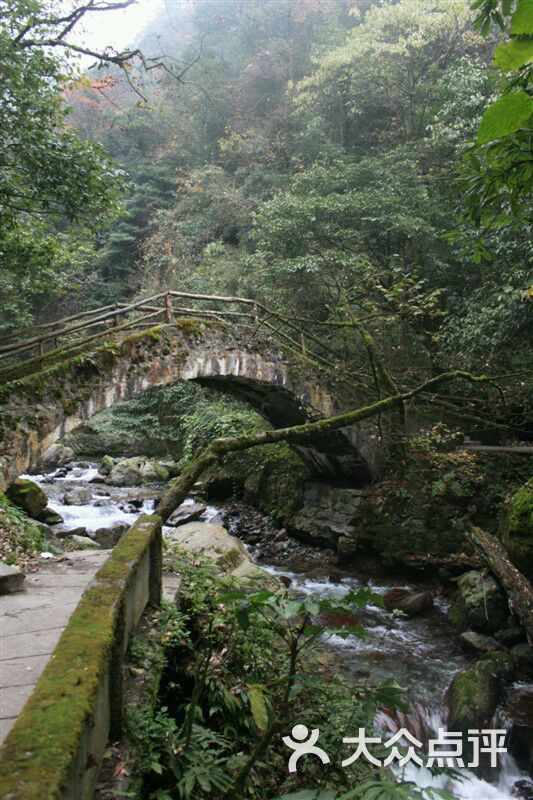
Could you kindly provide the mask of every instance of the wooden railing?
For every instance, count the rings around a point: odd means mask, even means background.
[[[338,367],[343,358],[329,343],[290,319],[254,300],[240,297],[209,295],[169,290],[132,303],[116,303],[20,330],[0,338],[0,359],[5,360],[0,370],[0,382],[4,383],[25,376],[52,364],[75,349],[88,347],[100,339],[114,338],[119,335],[159,324],[170,324],[178,317],[192,317],[222,321],[230,320],[233,327],[247,328],[252,335],[263,329],[291,351],[303,356],[321,366],[331,368],[333,356]]]

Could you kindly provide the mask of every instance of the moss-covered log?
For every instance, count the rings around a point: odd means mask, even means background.
[[[510,561],[507,551],[495,537],[479,528],[474,527],[469,533],[469,537],[475,546],[482,554],[491,570],[499,579],[509,598],[513,611],[527,631],[529,640],[533,643],[533,588],[529,582]]]

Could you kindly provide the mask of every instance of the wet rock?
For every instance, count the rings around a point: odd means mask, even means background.
[[[87,528],[83,526],[78,527],[69,529],[67,528],[63,528],[55,532],[56,536],[60,538],[67,538],[74,535],[82,536],[87,537],[88,535]]]
[[[103,458],[99,466],[98,471],[100,475],[104,476],[108,476],[111,472],[115,464],[115,459],[108,455],[103,457]]]
[[[511,650],[511,654],[514,660],[519,678],[527,680],[533,680],[533,646],[527,643],[522,643],[514,646]]]
[[[245,560],[232,570],[229,574],[238,580],[241,587],[245,592],[268,591],[274,592],[279,591],[282,586],[281,581],[275,576],[248,560]]]
[[[433,607],[433,598],[431,592],[425,591],[412,594],[406,589],[399,587],[395,587],[390,590],[384,595],[383,600],[385,607],[390,611],[397,609],[401,610],[410,617],[416,616]]]
[[[144,462],[142,459],[134,458],[129,459],[123,459],[113,466],[108,477],[108,483],[115,486],[136,486],[142,483],[141,467]]]
[[[199,503],[190,503],[181,505],[166,523],[167,525],[177,527],[196,520],[204,514],[206,510],[206,506]]]
[[[457,578],[458,590],[458,598],[449,615],[450,620],[459,627],[467,627],[486,634],[492,634],[506,627],[509,614],[508,600],[496,581],[491,575],[482,575],[479,571],[471,570]]]
[[[118,523],[112,526],[99,528],[91,536],[101,546],[107,549],[112,549],[120,540],[124,534],[128,531],[130,526],[125,523]]]
[[[39,464],[48,469],[65,465],[74,459],[74,452],[71,448],[58,443],[54,444],[45,451],[39,460]]]
[[[533,775],[533,690],[520,688],[512,692],[505,706],[505,715],[511,722],[511,730],[509,740],[509,749],[521,768],[527,770]]]
[[[19,570],[4,563],[0,563],[0,595],[16,593],[24,591],[24,587],[25,575]]]
[[[85,548],[100,548],[100,544],[91,538],[75,534],[67,538],[72,541],[81,546]]]
[[[63,522],[63,517],[59,514],[48,507],[47,507],[35,518],[46,525],[54,525],[59,524]]]
[[[499,631],[494,634],[494,638],[509,648],[526,641],[526,632],[524,628],[520,627],[510,627]]]
[[[522,800],[533,800],[533,783],[528,780],[519,780],[514,783],[512,791],[512,796],[518,798],[522,798]]]
[[[169,471],[156,462],[148,461],[141,467],[141,475],[144,483],[155,482],[163,482],[169,480]]]
[[[513,661],[507,653],[499,652],[493,652],[488,654],[471,666],[455,675],[451,683],[449,694],[449,729],[453,731],[460,731],[465,734],[470,729],[477,729],[490,727],[490,723],[499,701],[504,681],[510,679],[513,673]]]
[[[409,616],[412,617],[416,616],[433,607],[433,598],[431,592],[425,591],[427,592],[419,592],[409,596],[402,601],[400,605],[400,609]]]
[[[469,650],[480,653],[486,653],[498,651],[504,651],[505,647],[495,639],[491,637],[471,631],[466,631],[459,635],[459,640],[464,647]]]
[[[399,587],[395,587],[388,591],[383,597],[383,601],[386,609],[390,611],[399,608],[401,603],[409,597],[409,592],[405,589]]]
[[[73,506],[86,505],[92,502],[92,495],[91,490],[84,486],[76,487],[66,492],[63,497],[63,504]]]
[[[98,485],[107,484],[107,478],[101,475],[96,475],[89,480],[89,483]]]
[[[9,500],[23,510],[31,517],[36,517],[46,508],[48,501],[47,496],[37,484],[27,479],[19,478],[7,489],[6,494]]]

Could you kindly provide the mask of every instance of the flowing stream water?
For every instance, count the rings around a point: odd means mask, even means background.
[[[375,723],[383,731],[394,732],[400,727],[408,728],[421,742],[436,736],[439,728],[446,728],[446,691],[454,674],[472,662],[460,648],[446,627],[446,600],[436,597],[434,613],[413,618],[395,618],[383,608],[371,605],[357,614],[369,635],[366,639],[332,637],[326,646],[334,649],[340,668],[360,683],[362,674],[373,682],[393,678],[406,689],[411,711],[407,717],[401,715],[394,719],[381,712]],[[49,499],[49,506],[64,518],[63,529],[82,527],[89,533],[121,523],[132,524],[140,513],[150,513],[161,490],[156,487],[121,488],[89,483],[98,473],[96,466],[84,463],[82,467],[75,464],[51,474],[28,476],[42,487]],[[413,780],[420,786],[447,788],[462,800],[506,800],[511,797],[533,798],[528,791],[517,792],[517,781],[524,787],[529,783],[527,774],[520,769],[511,755],[507,753],[501,756],[499,765],[490,782],[476,775],[472,770],[462,769],[463,781],[457,782],[445,776],[435,777],[426,770],[410,764],[403,768],[403,779]],[[364,585],[379,596],[400,583],[380,577],[363,579],[347,575],[334,580],[311,577],[303,572],[286,571],[261,560],[261,567],[291,580],[291,589],[301,594],[319,597],[338,596]],[[64,505],[63,496],[66,491],[80,485],[89,486],[93,496],[91,502],[85,505]],[[221,508],[210,504],[200,521],[206,522],[218,516]],[[501,728],[509,725],[500,708],[492,726]],[[523,690],[524,686],[517,685],[509,691]],[[416,588],[404,583],[406,589]],[[249,548],[253,557],[255,548]]]

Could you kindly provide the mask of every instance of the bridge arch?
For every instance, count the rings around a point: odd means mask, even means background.
[[[105,344],[92,350],[72,354],[55,365],[0,387],[0,490],[4,489],[43,454],[49,446],[90,418],[120,401],[136,397],[151,388],[171,385],[182,380],[193,380],[231,394],[247,402],[275,427],[294,425],[344,411],[323,374],[313,374],[307,364],[289,359],[266,338],[252,338],[247,334],[240,334],[223,323],[185,319],[166,325],[160,325]],[[375,456],[375,431],[372,424],[325,434],[297,448],[316,476],[360,485],[369,482],[378,467]]]

